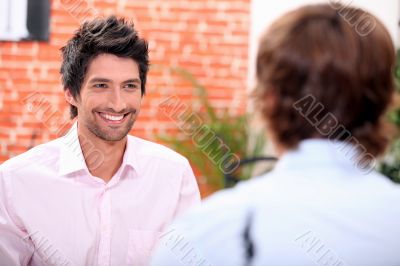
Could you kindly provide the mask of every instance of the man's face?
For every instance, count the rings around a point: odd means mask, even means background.
[[[79,99],[72,99],[70,103],[76,106],[78,110],[78,124],[84,131],[88,130],[99,138],[108,141],[119,141],[126,137],[134,123],[140,110],[141,100],[141,84],[138,65],[135,61],[129,58],[121,58],[111,54],[100,54],[91,61],[81,88]]]

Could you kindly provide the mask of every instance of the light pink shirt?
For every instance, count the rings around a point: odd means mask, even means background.
[[[195,178],[188,162],[184,157],[165,147],[133,136],[128,136],[127,146],[121,167],[108,183],[90,174],[85,163],[77,136],[76,122],[66,136],[36,147],[23,154],[9,160],[0,166],[0,265],[146,265],[152,250],[159,238],[160,233],[179,213],[200,202],[200,195]],[[93,156],[98,152],[93,146]]]

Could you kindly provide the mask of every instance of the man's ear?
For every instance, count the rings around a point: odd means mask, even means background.
[[[76,101],[72,94],[73,93],[71,93],[69,88],[68,88],[64,90],[64,95],[67,102],[72,105],[76,107],[77,105]]]

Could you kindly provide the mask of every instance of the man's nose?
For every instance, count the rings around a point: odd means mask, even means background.
[[[109,108],[111,108],[116,112],[120,112],[127,108],[126,103],[126,102],[121,92],[120,88],[113,88],[109,96],[108,103]]]

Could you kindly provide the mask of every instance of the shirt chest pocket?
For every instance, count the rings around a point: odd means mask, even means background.
[[[133,266],[148,266],[151,258],[152,252],[157,244],[161,234],[159,231],[147,230],[140,230],[130,229],[129,232],[129,237],[127,250],[126,265]]]

